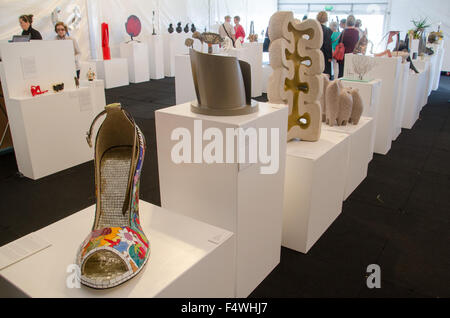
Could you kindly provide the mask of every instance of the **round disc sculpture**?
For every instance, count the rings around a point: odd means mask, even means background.
[[[320,138],[321,130],[321,110],[320,99],[323,93],[323,82],[321,75],[324,69],[324,58],[320,49],[323,42],[323,31],[318,21],[310,19],[301,22],[295,20],[292,12],[280,11],[272,15],[269,24],[269,35],[271,43],[269,50],[270,62],[273,71],[268,83],[268,98],[270,103],[284,103],[289,105],[288,129],[287,140],[298,139],[309,141],[316,141]]]
[[[130,15],[128,18],[126,23],[125,24],[126,31],[128,35],[130,35],[132,41],[133,41],[133,37],[137,37],[140,33],[142,28],[141,25],[140,19],[136,16],[134,15]]]

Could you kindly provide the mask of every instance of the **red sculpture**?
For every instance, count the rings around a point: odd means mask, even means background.
[[[108,24],[106,23],[102,23],[101,27],[102,31],[102,43],[103,59],[105,60],[109,60],[111,59],[109,43],[109,31]]]
[[[42,92],[40,87],[39,85],[37,86],[31,86],[31,92],[32,96],[34,96],[42,94],[48,92],[48,90],[43,91]]]

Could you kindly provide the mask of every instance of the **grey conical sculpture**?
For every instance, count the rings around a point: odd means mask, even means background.
[[[251,99],[251,71],[250,64],[239,60],[235,57],[207,54],[190,49],[190,56],[193,78],[197,100],[191,103],[191,111],[200,114],[220,116],[230,116],[250,114],[258,111],[258,103]]]

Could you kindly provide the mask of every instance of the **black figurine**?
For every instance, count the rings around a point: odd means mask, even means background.
[[[187,33],[189,32],[189,24],[186,24],[185,28],[184,26],[184,32]]]
[[[182,31],[181,22],[178,22],[177,25],[176,31],[177,33],[181,33]]]
[[[169,25],[168,31],[170,34],[174,32],[173,24],[171,22]]]
[[[191,27],[191,31],[193,34],[196,30],[196,28],[194,24],[192,22]]]

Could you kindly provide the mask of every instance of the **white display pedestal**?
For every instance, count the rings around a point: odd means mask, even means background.
[[[376,122],[375,152],[381,154],[387,154],[391,148],[392,140],[392,133],[395,126],[396,125],[395,116],[397,106],[397,95],[399,91],[401,62],[403,58],[399,57],[394,57],[390,58],[380,57],[369,57],[375,60],[376,65],[365,77],[383,80],[382,83],[378,115]],[[356,78],[356,75],[353,70],[353,61],[352,63],[353,54],[345,54],[345,66],[344,73],[346,78]]]
[[[251,51],[249,62],[251,66],[252,90],[252,97],[257,97],[262,95],[263,91],[262,81],[263,73],[263,65],[262,67],[263,59],[263,43],[257,42],[248,42],[243,43],[243,47],[250,49],[250,53]]]
[[[11,98],[7,104],[7,109],[18,167],[19,171],[25,176],[32,179],[38,179],[94,159],[93,155],[84,137],[94,117],[94,95],[88,87],[71,90],[65,90],[59,93],[48,93],[35,97]]]
[[[123,86],[129,85],[128,60],[124,58],[113,58],[110,60],[94,60],[96,63],[96,78],[104,80],[106,89]]]
[[[261,81],[262,77],[262,44],[258,43],[250,43],[242,48],[236,49],[232,49],[227,52],[228,55],[237,57],[238,59],[246,62],[250,64],[251,68],[252,95],[252,97],[257,97],[262,95],[262,85]]]
[[[91,91],[93,103],[93,114],[95,115],[99,113],[105,109],[106,104],[105,93],[105,89],[103,80],[96,80],[92,81],[84,80],[80,80],[80,87],[86,87],[91,88]]]
[[[400,81],[399,90],[397,96],[397,105],[395,115],[395,125],[392,136],[393,140],[396,140],[401,133],[401,129],[403,120],[404,110],[405,110],[406,96],[408,90],[408,86],[410,69],[410,63],[409,62],[401,64],[400,73]]]
[[[348,135],[327,130],[323,130],[319,141],[313,142],[292,141],[287,144],[286,171],[284,193],[282,245],[286,247],[306,254],[309,250],[339,215],[342,210],[349,151],[350,145]]]
[[[150,79],[160,79],[164,78],[164,44],[163,39],[161,35],[149,35],[147,38],[148,47],[149,69]]]
[[[81,288],[68,288],[66,282],[74,272],[67,272],[69,266],[75,263],[76,253],[80,245],[91,229],[95,213],[95,206],[91,206],[62,220],[52,224],[34,233],[50,242],[51,246],[0,271],[1,275],[29,296],[34,297],[118,297],[234,297],[234,286],[235,236],[227,231],[171,212],[145,202],[140,201],[140,218],[143,229],[149,238],[151,250],[150,259],[141,273],[123,284],[110,289],[98,290],[81,285]]]
[[[175,77],[175,56],[182,54],[189,54],[189,48],[185,44],[185,40],[192,37],[192,32],[186,33],[182,32],[182,33],[163,34],[164,50],[164,72],[165,76],[170,77]]]
[[[425,86],[425,73],[421,72],[417,74],[411,70],[410,72],[408,81],[408,85],[406,97],[405,106],[402,123],[402,128],[411,129],[419,117],[422,101],[423,93],[423,89]]]
[[[361,97],[364,105],[362,116],[371,117],[373,120],[372,128],[373,128],[371,144],[371,151],[369,159],[369,163],[373,158],[373,154],[375,151],[375,140],[377,136],[376,131],[380,98],[381,89],[382,85],[382,81],[378,79],[368,82],[352,81],[343,79],[342,82],[345,87],[349,87],[358,88]]]
[[[433,81],[433,90],[437,90],[439,87],[440,80],[443,64],[445,53],[444,44],[444,40],[440,40],[442,41],[438,44],[432,45],[432,46],[434,50],[437,55],[437,61],[436,66],[435,77]]]
[[[134,83],[146,82],[150,80],[149,65],[149,58],[148,47],[146,43],[140,43],[136,41],[131,41],[127,43],[120,43],[120,54],[121,58],[127,59],[128,63],[129,82]]]
[[[374,120],[369,117],[362,117],[357,125],[349,124],[345,126],[335,126],[331,127],[325,124],[322,125],[322,131],[327,130],[349,135],[349,156],[346,180],[344,194],[344,200],[346,200],[351,194],[367,176],[368,164],[372,159],[373,155],[373,149],[372,138],[374,131]]]
[[[267,94],[267,87],[269,79],[273,71],[270,65],[268,64],[263,64],[262,67],[262,92]]]
[[[420,98],[420,102],[419,106],[420,106],[419,112],[426,105],[428,101],[428,90],[430,86],[431,76],[431,65],[429,60],[423,59],[424,60],[419,59],[415,61],[414,60],[414,64],[419,71],[423,73],[424,73],[424,81],[420,87],[419,86]]]
[[[228,230],[236,234],[237,253],[236,264],[236,297],[247,297],[275,267],[280,262],[281,232],[288,110],[287,106],[259,103],[259,111],[253,114],[238,116],[208,116],[191,113],[189,103],[155,111],[161,200],[162,207]],[[237,137],[226,138],[226,129],[271,128],[279,131],[279,137],[273,141],[279,143],[279,156],[274,155],[279,161],[279,169],[272,174],[261,174],[260,168],[270,165],[259,163],[252,164],[238,163],[205,163],[202,159],[200,163],[174,163],[171,155],[174,146],[180,142],[170,140],[176,128],[191,132],[193,147],[192,158],[201,145],[202,133],[193,127],[201,123],[204,132],[209,128],[215,128],[222,132],[224,148],[227,141],[235,140],[232,150],[237,154]],[[276,137],[269,129],[267,136]],[[204,141],[202,146],[206,147],[209,141]],[[224,149],[223,157],[228,153]]]
[[[75,73],[75,66],[73,50],[73,45],[71,41],[34,41],[27,43],[9,43],[1,44],[0,48],[3,61],[0,68],[1,79],[18,168],[23,175],[32,179],[38,179],[93,159],[93,155],[84,138],[85,134],[95,115],[105,107],[103,85],[97,81],[98,87],[86,87],[76,88],[74,79]],[[32,97],[30,91],[30,85],[40,85],[42,91],[49,90],[49,92]],[[54,94],[50,85],[56,82],[64,82],[64,91]]]
[[[192,70],[191,65],[190,58],[189,54],[185,54],[181,55],[177,55],[175,58],[175,71],[176,75],[175,80],[176,102],[178,104],[186,103],[193,101],[197,99],[195,92],[195,88],[192,75]]]

